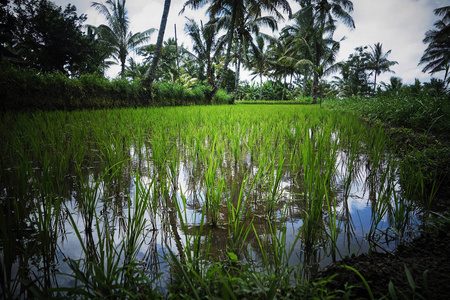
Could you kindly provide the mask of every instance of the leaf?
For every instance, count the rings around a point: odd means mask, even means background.
[[[238,258],[236,254],[232,252],[227,252],[228,256],[229,256],[230,262],[234,263],[238,262]]]
[[[397,300],[398,299],[396,294],[394,285],[392,281],[390,281],[388,287],[389,293],[391,297],[393,300]]]
[[[411,287],[413,292],[415,292],[416,288],[415,282],[412,276],[412,275],[406,265],[406,263],[404,266],[406,275],[408,280],[408,282],[410,286]]]

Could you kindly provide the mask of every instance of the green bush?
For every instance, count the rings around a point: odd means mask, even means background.
[[[63,74],[57,73],[48,73],[42,74],[34,70],[17,68],[5,63],[1,63],[0,80],[0,93],[3,97],[0,101],[0,110],[64,110],[93,109],[147,106],[151,105],[162,106],[171,106],[204,104],[212,104],[208,99],[211,89],[207,86],[199,85],[189,88],[177,83],[167,82],[157,83],[152,87],[151,92],[145,88],[140,80],[130,81],[123,79],[115,79],[110,81],[99,74],[89,74],[83,75],[78,78],[69,78]],[[226,104],[231,102],[232,96],[228,95],[221,89],[212,102],[216,104]]]
[[[328,100],[323,104],[327,107],[358,112],[371,119],[378,119],[392,124],[398,126],[403,126],[428,132],[432,131],[442,133],[450,131],[450,102],[447,96],[434,97],[430,95],[420,97],[405,93],[404,94],[395,96],[386,95],[373,98],[358,97],[341,99]]]
[[[219,89],[215,96],[213,97],[212,102],[214,104],[231,104],[233,100],[233,95],[229,94],[224,90],[223,89]]]

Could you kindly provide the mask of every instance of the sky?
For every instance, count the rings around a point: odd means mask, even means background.
[[[355,47],[371,45],[381,42],[384,52],[391,50],[388,60],[399,62],[390,69],[396,73],[384,73],[377,77],[377,82],[389,82],[390,76],[397,76],[403,79],[403,83],[412,84],[417,77],[421,82],[428,81],[431,76],[427,73],[422,73],[423,65],[417,66],[427,46],[422,41],[427,31],[433,29],[433,25],[438,19],[432,11],[437,8],[448,5],[448,0],[353,0],[354,10],[351,14],[355,22],[356,28],[351,30],[339,22],[334,37],[336,41],[344,37],[338,57],[338,61],[347,60],[349,55],[355,52]],[[143,31],[150,28],[159,29],[164,4],[164,0],[127,0],[126,5],[130,22],[130,29],[133,33]],[[186,0],[172,0],[169,16],[164,38],[174,37],[174,26],[176,25],[177,36],[178,40],[190,49],[191,45],[190,38],[185,35],[184,28],[186,17],[192,18],[198,22],[202,19],[206,22],[208,18],[205,14],[205,8],[194,11],[187,7],[183,15],[178,15]],[[65,7],[69,3],[77,6],[77,14],[87,14],[87,24],[96,26],[107,23],[104,17],[91,7],[92,0],[52,0],[56,5]],[[107,73],[107,77],[115,77],[120,70],[119,66],[114,66]],[[299,6],[295,1],[290,0],[293,12],[298,10]],[[150,43],[156,43],[157,31],[151,37]],[[251,76],[244,72],[244,79],[250,80]],[[443,72],[437,74],[433,77],[442,78]],[[279,24],[279,28],[283,28],[283,24]],[[104,3],[106,0],[96,0]]]

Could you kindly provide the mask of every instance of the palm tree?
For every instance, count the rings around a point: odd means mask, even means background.
[[[155,78],[155,76],[156,70],[161,53],[166,25],[170,8],[171,0],[165,0],[165,2],[159,30],[155,51],[151,66],[149,70],[149,72],[147,76],[146,83],[150,88]]]
[[[248,54],[247,60],[247,64],[251,71],[252,71],[251,75],[259,76],[260,80],[260,94],[259,98],[262,99],[263,81],[263,76],[269,75],[267,66],[268,64],[267,48],[265,42],[268,39],[263,34],[259,34],[256,38],[256,47],[252,47]]]
[[[108,46],[111,52],[110,55],[121,64],[121,69],[120,75],[123,79],[125,76],[125,63],[130,50],[134,50],[139,45],[149,40],[150,36],[154,31],[156,29],[149,29],[143,32],[140,32],[133,34],[129,30],[129,22],[128,13],[125,7],[126,0],[107,0],[105,4],[97,2],[93,2],[91,6],[105,16],[107,21],[108,25],[101,25],[96,28],[100,39],[104,41]]]
[[[177,64],[177,58],[179,53],[183,60],[185,56],[186,50],[183,44],[178,45],[175,38],[170,38],[164,41],[160,51],[160,56],[158,62],[158,66],[153,76],[153,81],[168,81],[175,82],[179,79],[180,75],[180,69]],[[156,44],[151,44],[141,47],[139,50],[139,54],[145,57],[143,62],[148,66],[145,80],[147,80],[146,84],[148,84],[148,75],[150,66],[155,59],[156,53]]]
[[[128,60],[128,64],[126,67],[125,74],[126,78],[129,78],[133,80],[144,80],[146,75],[148,71],[148,65],[143,63],[137,63],[133,58],[129,58]]]
[[[433,74],[441,71],[445,71],[444,79],[447,83],[447,86],[450,82],[450,77],[447,81],[450,67],[450,6],[446,6],[434,10],[435,15],[442,16],[442,20],[437,21],[434,25],[437,29],[426,32],[423,42],[429,44],[422,57],[419,64],[426,64],[422,71],[423,72],[428,72],[433,75]]]
[[[282,100],[284,99],[285,91],[287,84],[287,77],[291,74],[291,83],[293,75],[300,64],[297,64],[302,56],[299,51],[295,51],[292,54],[291,40],[289,39],[289,35],[284,34],[284,31],[281,36],[277,39],[272,39],[267,51],[268,61],[268,65],[271,71],[271,76],[279,80],[284,79],[283,87]]]
[[[291,15],[291,10],[288,0],[188,0],[185,3],[181,12],[180,13],[184,12],[185,8],[189,6],[193,9],[197,9],[204,6],[207,3],[211,3],[207,11],[209,14],[211,19],[216,19],[222,16],[229,16],[230,18],[229,26],[227,30],[227,46],[224,65],[220,77],[210,95],[210,99],[215,95],[222,84],[227,72],[228,66],[231,60],[231,51],[236,28],[238,28],[242,25],[248,8],[252,8],[252,11],[248,11],[250,15],[256,18],[261,17],[262,11],[267,11],[279,18],[283,16],[276,9],[281,6],[283,10]]]
[[[188,18],[185,27],[185,33],[190,36],[193,42],[193,49],[196,54],[197,55],[193,56],[199,67],[200,75],[199,73],[198,78],[202,80],[205,78],[204,71],[205,73],[205,65],[206,67],[206,77],[208,85],[213,86],[214,82],[214,69],[213,64],[214,58],[217,54],[216,50],[220,50],[219,49],[216,37],[217,32],[212,24],[214,21],[213,19],[212,22],[208,22],[204,27],[202,22],[200,26],[192,19]]]
[[[333,40],[333,35],[336,28],[335,23],[335,18],[341,21],[350,28],[355,28],[354,21],[350,14],[353,10],[353,3],[349,0],[300,0],[302,8],[297,14],[297,20],[302,23],[305,29],[304,34],[298,37],[300,41],[308,48],[308,54],[306,59],[309,59],[313,66],[313,104],[317,104],[317,95],[319,88],[320,77],[337,69],[334,63],[336,55],[336,52],[339,48],[339,43]],[[296,64],[299,65],[306,65],[310,63],[304,60]]]
[[[391,77],[390,78],[390,83],[386,83],[382,82],[382,84],[385,88],[386,92],[387,92],[394,95],[398,95],[403,87],[403,84],[402,79],[398,77],[393,76]]]
[[[391,49],[385,53],[383,53],[382,44],[378,42],[378,43],[374,44],[374,47],[370,46],[371,50],[368,54],[369,59],[367,68],[374,71],[374,90],[376,93],[376,85],[377,75],[386,72],[391,72],[395,74],[396,73],[389,68],[399,62],[395,61],[388,61],[387,56],[391,53]]]
[[[350,28],[355,28],[355,24],[353,19],[350,14],[353,10],[353,5],[352,1],[348,0],[308,0],[304,2],[310,3],[313,9],[315,17],[319,25],[323,28],[334,24],[336,19],[341,21]]]

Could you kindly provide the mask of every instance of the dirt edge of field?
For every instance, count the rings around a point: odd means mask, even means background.
[[[339,290],[343,291],[352,285],[352,297],[364,298],[368,299],[372,297],[376,299],[385,296],[389,299],[395,298],[404,299],[422,298],[429,299],[450,299],[450,187],[448,183],[448,175],[442,184],[441,189],[436,198],[436,204],[433,210],[440,213],[443,218],[436,217],[434,222],[423,231],[421,235],[409,243],[398,247],[393,253],[384,253],[374,252],[357,256],[347,257],[329,266],[319,273],[317,278],[326,278],[336,274],[332,281],[327,287],[332,290]],[[450,148],[450,140],[448,135],[434,135],[418,133],[408,129],[387,126],[388,130],[396,141],[404,145],[403,149],[421,149]],[[445,169],[445,173],[450,174],[449,161],[448,156],[441,167]],[[346,265],[356,269],[360,274],[342,266]],[[367,287],[361,277],[367,282]]]

